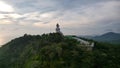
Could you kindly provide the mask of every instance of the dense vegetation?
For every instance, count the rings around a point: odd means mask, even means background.
[[[50,34],[36,35],[34,36],[25,34],[23,37],[17,38],[8,43],[2,47],[0,49],[0,68],[120,68],[119,62],[120,64],[120,53],[119,55],[120,50],[120,46],[116,45],[114,45],[103,43],[95,42],[95,46],[92,51],[88,51],[81,47],[81,46],[77,40],[70,38],[64,36],[58,33],[50,33]]]

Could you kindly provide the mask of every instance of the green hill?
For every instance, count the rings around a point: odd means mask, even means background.
[[[119,33],[109,32],[107,33],[106,33],[100,36],[93,37],[92,39],[97,40],[95,41],[106,42],[113,44],[120,44],[120,34]]]
[[[69,38],[58,33],[51,33],[49,34],[44,34],[40,36],[41,35],[29,35],[25,34],[24,36],[17,38],[11,41],[0,48],[0,68],[118,68],[120,67],[119,62],[120,64],[120,56],[119,54],[120,50],[120,46],[114,46],[110,44],[102,43],[95,42],[95,46],[92,51],[88,51],[86,50],[82,47],[81,46],[77,40],[70,38]]]

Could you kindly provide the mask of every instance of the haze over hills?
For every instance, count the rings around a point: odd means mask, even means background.
[[[91,39],[102,42],[106,42],[114,44],[120,44],[120,33],[109,32],[107,33],[106,33],[100,36],[96,36]]]
[[[92,39],[99,42],[105,42],[115,44],[120,44],[120,33],[110,32],[100,35],[94,36],[80,36],[78,37],[83,37],[88,39]]]

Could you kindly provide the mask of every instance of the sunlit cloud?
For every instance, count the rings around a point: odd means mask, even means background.
[[[50,18],[54,15],[51,13],[44,13],[40,15],[40,17],[45,18]]]
[[[50,25],[48,24],[44,24],[41,22],[37,22],[39,23],[34,23],[33,26],[40,27],[40,28],[47,27]]]
[[[11,14],[8,14],[8,16],[14,19],[21,18],[22,16],[22,15],[15,13]]]
[[[8,4],[3,1],[0,1],[0,11],[3,12],[14,12],[14,10],[12,6]]]
[[[0,20],[1,21],[0,24],[6,25],[13,24],[15,22],[8,20],[4,19],[6,20],[2,19],[4,20]]]

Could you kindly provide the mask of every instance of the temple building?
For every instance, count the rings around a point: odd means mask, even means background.
[[[62,32],[60,30],[60,26],[57,22],[56,27],[56,33],[58,33],[62,34]]]

